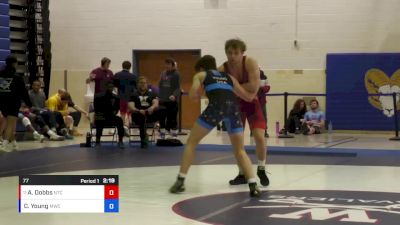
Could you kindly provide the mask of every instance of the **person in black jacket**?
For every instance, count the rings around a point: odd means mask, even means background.
[[[291,133],[299,134],[301,133],[300,129],[301,130],[302,121],[307,110],[305,102],[303,99],[298,99],[294,104],[293,108],[290,112],[288,119],[287,118],[286,128],[290,134]]]
[[[132,64],[128,61],[123,61],[122,66],[123,70],[115,74],[113,78],[115,87],[118,88],[118,91],[120,99],[120,115],[124,122],[125,128],[125,133],[127,134],[129,133],[128,128],[130,125],[130,113],[128,110],[128,103],[132,94],[136,92],[137,76],[136,74],[130,73],[131,65]]]
[[[100,148],[100,141],[104,127],[109,126],[116,126],[118,131],[118,139],[119,137],[118,146],[122,150],[124,147],[123,141],[124,131],[123,122],[122,118],[118,117],[117,114],[120,108],[120,100],[118,96],[112,93],[114,86],[112,82],[108,82],[106,86],[105,92],[95,94],[94,99],[95,122],[96,130],[96,148]]]
[[[21,106],[21,101],[23,101],[28,108],[33,107],[32,106],[28,92],[25,86],[25,83],[22,77],[18,76],[16,73],[17,59],[11,55],[6,58],[6,65],[0,72],[0,110],[2,114],[6,119],[7,125],[4,136],[4,140],[1,147],[0,146],[0,151],[10,152],[17,149],[17,144],[15,139],[16,123],[18,118],[18,114]]]

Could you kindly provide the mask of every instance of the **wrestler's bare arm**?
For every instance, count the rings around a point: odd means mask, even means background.
[[[201,98],[201,95],[199,94],[201,91],[202,84],[205,78],[206,74],[205,72],[200,72],[196,74],[195,74],[193,78],[192,86],[189,92],[189,95],[190,99],[195,100],[197,100]]]
[[[246,69],[248,73],[248,83],[241,84],[243,85],[241,86],[246,89],[248,92],[256,94],[258,92],[260,85],[260,71],[259,66],[256,60],[250,57],[247,57],[246,60]]]
[[[237,96],[244,100],[248,102],[250,102],[254,99],[256,95],[245,90],[240,84],[235,77],[231,76],[230,76],[232,80],[233,84],[234,92]]]

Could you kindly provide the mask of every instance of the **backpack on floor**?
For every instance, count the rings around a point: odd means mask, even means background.
[[[159,146],[168,146],[166,147],[171,146],[169,147],[178,146],[183,146],[183,144],[180,140],[176,139],[158,139],[156,145]]]

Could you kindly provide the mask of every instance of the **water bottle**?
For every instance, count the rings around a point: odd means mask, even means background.
[[[329,121],[328,126],[328,133],[332,133],[333,130],[332,121]]]
[[[276,121],[276,135],[279,135],[280,130],[280,126],[279,121]]]

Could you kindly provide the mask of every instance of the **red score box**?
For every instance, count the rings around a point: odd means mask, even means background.
[[[104,188],[104,197],[105,195],[104,199],[119,199],[119,186],[117,185],[105,185]]]

